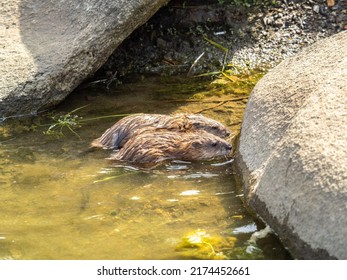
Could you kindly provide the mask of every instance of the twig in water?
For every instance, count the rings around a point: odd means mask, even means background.
[[[211,110],[223,105],[228,102],[237,101],[241,101],[247,98],[238,98],[240,99],[226,100],[222,101],[214,106],[212,106],[208,108],[203,109],[196,112],[195,113],[195,114],[199,114],[206,111]]]
[[[188,102],[195,103],[193,102],[202,103],[215,103],[226,102],[241,101],[249,98],[247,97],[249,96],[244,96],[242,97],[234,98],[221,101],[219,100],[209,100],[191,99],[165,99],[160,101],[163,102],[185,102],[190,103]]]

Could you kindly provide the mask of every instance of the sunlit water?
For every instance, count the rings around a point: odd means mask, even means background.
[[[112,118],[88,121],[79,128],[74,128],[80,139],[65,126],[63,138],[44,134],[52,120],[50,116],[65,113],[81,106],[89,105],[76,113],[86,119],[105,115],[141,112],[150,113],[195,112],[206,110],[204,114],[225,123],[232,130],[238,130],[240,120],[234,120],[235,116],[241,117],[245,102],[236,107],[231,104],[211,109],[215,103],[201,102],[181,102],[194,94],[205,90],[204,85],[186,91],[174,86],[178,81],[171,82],[150,79],[106,91],[101,88],[90,88],[80,89],[52,114],[19,121],[8,121],[1,126],[0,137],[0,259],[190,259],[199,258],[212,259],[217,258],[248,259],[281,259],[290,257],[275,237],[271,236],[253,243],[248,242],[253,232],[264,228],[244,208],[232,161],[194,163],[180,162],[169,162],[151,169],[146,169],[113,162],[106,159],[111,151],[88,151],[89,143],[118,119]],[[191,244],[186,243],[193,234],[203,235],[204,243],[191,239]],[[167,102],[168,87],[173,97],[176,102]],[[218,98],[227,98],[225,93]]]

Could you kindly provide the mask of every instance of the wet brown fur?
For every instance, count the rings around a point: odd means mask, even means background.
[[[110,159],[115,160],[137,163],[156,163],[171,159],[192,161],[203,160],[210,160],[220,158],[224,158],[230,156],[231,150],[232,148],[230,144],[220,137],[204,131],[192,131],[182,132],[163,130],[156,130],[151,132],[141,131],[126,142],[122,149],[113,154]]]
[[[171,131],[178,131],[182,132],[203,130],[223,138],[231,134],[224,125],[216,121],[198,114],[197,115],[191,114],[162,115],[160,114],[135,114],[124,118],[115,123],[115,124],[104,132],[102,136],[96,139],[91,143],[91,147],[94,147],[108,149],[118,149],[124,146],[126,142],[141,130],[143,133],[145,130],[164,129]]]

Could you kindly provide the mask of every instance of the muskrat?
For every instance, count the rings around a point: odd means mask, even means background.
[[[122,148],[114,153],[109,159],[137,163],[157,163],[171,159],[191,161],[204,160],[209,160],[229,157],[231,152],[232,147],[227,141],[213,134],[203,131],[191,131],[183,132],[163,130],[156,130],[148,132],[145,131],[137,134],[126,142]]]
[[[102,136],[96,139],[91,143],[91,147],[97,147],[107,149],[120,149],[139,129],[143,130],[145,128],[149,130],[158,129],[165,129],[171,131],[180,131],[201,130],[206,131],[220,137],[224,138],[230,135],[229,130],[222,124],[212,119],[205,117],[200,114],[179,114],[173,115],[151,114],[134,114],[121,119],[103,133]]]

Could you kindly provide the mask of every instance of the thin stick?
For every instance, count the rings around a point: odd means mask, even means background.
[[[223,100],[224,101],[216,100],[201,100],[195,99],[197,100],[191,99],[171,99],[161,100],[161,102],[185,102],[189,103],[190,102],[195,103],[193,102],[204,103],[213,103],[226,102],[241,101],[249,98],[247,97],[249,96],[242,96],[244,97],[240,97],[231,99]]]
[[[227,100],[223,101],[218,104],[214,106],[212,106],[208,108],[203,109],[199,111],[195,112],[195,114],[198,114],[206,111],[211,110],[223,105],[228,102],[233,101],[241,101],[245,99],[246,98],[239,98],[241,99]]]
[[[203,53],[201,53],[193,63],[190,68],[187,74],[187,77],[192,77],[192,73],[194,68],[198,62],[205,53],[204,51]]]

